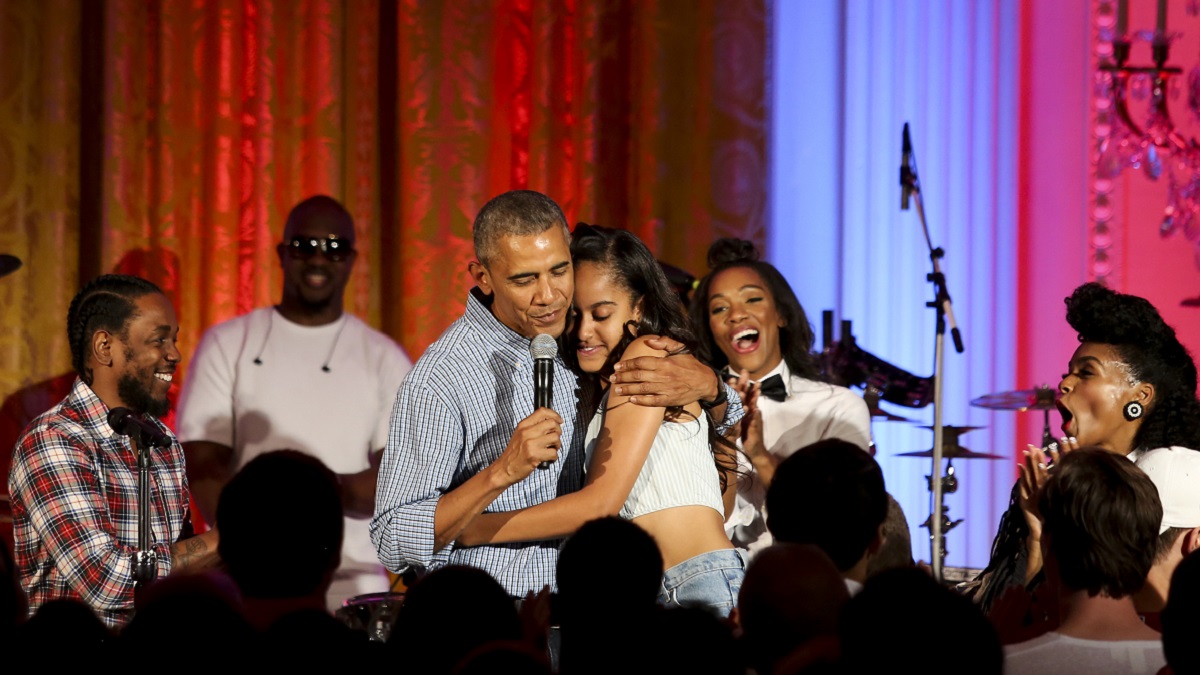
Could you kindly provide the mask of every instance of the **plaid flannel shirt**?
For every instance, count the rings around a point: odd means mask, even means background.
[[[136,456],[127,437],[116,435],[107,422],[108,407],[78,378],[67,398],[32,422],[15,447],[9,482],[14,522],[15,558],[21,584],[28,596],[31,613],[48,601],[61,598],[76,599],[91,607],[109,627],[119,627],[131,618],[134,604],[133,556],[138,544],[138,477]],[[159,578],[171,571],[170,545],[190,531],[189,495],[182,449],[176,440],[169,449],[154,449],[151,467],[150,509],[152,549],[157,553]]]

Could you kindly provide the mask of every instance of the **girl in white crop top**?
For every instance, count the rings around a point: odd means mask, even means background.
[[[704,606],[724,617],[735,607],[745,562],[724,531],[724,520],[736,488],[736,447],[715,434],[705,412],[697,402],[675,410],[634,405],[607,388],[614,363],[644,355],[665,356],[666,352],[648,346],[648,339],[662,335],[689,346],[694,342],[683,309],[654,256],[636,236],[624,231],[580,224],[575,230],[571,247],[575,267],[574,326],[569,332],[569,360],[581,374],[581,385],[593,385],[605,392],[587,435],[588,471],[583,489],[520,511],[481,514],[458,536],[459,545],[539,540],[569,535],[590,519],[619,514],[645,529],[656,540],[665,564],[659,602],[666,605]]]

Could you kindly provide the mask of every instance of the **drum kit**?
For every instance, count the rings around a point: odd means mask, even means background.
[[[934,402],[934,377],[918,377],[883,360],[858,347],[850,330],[850,323],[842,320],[841,339],[835,342],[831,339],[833,315],[827,311],[824,315],[824,349],[817,355],[825,381],[849,387],[861,387],[873,422],[912,422],[908,418],[885,411],[878,405],[882,401],[909,408],[922,408]],[[945,471],[938,482],[928,475],[929,488],[940,508],[934,508],[922,526],[930,530],[930,536],[941,540],[939,554],[945,556],[944,534],[963,521],[949,519],[947,506],[941,502],[940,495],[957,491],[958,484],[953,460],[1007,460],[1008,455],[974,451],[962,444],[961,437],[968,432],[984,428],[977,426],[958,426],[942,424],[940,457],[945,461]],[[1043,446],[1048,445],[1053,439],[1050,429],[1050,412],[1056,408],[1057,392],[1050,387],[1037,387],[1033,389],[998,392],[978,397],[970,401],[971,406],[1000,411],[1041,411],[1044,417]],[[931,460],[934,456],[933,448],[918,451],[899,453],[895,456]],[[933,514],[938,512],[941,518],[935,523]],[[933,426],[922,426],[928,429],[936,431]]]

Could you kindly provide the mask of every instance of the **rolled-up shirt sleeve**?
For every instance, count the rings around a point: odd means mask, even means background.
[[[741,420],[745,413],[743,405],[740,396],[734,388],[723,380],[718,377],[720,385],[726,391],[727,403],[723,419],[717,422],[716,426],[716,430],[719,434],[723,434],[731,427],[736,424]]]
[[[434,516],[441,496],[452,488],[454,478],[464,467],[466,454],[462,417],[455,406],[449,405],[442,395],[422,379],[416,381],[410,377],[400,387],[393,407],[387,444],[380,466],[376,492],[375,513],[370,525],[371,538],[382,564],[393,572],[399,573],[410,567],[423,568],[444,564],[448,561],[452,545],[434,553]]]

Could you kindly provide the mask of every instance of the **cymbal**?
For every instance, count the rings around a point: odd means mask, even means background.
[[[993,459],[991,460],[1006,459],[1002,456],[993,454],[975,452],[961,446],[953,445],[948,445],[943,448],[942,457],[948,459]],[[896,456],[909,457],[933,457],[932,449],[928,450],[905,453],[900,453]]]
[[[997,410],[1025,411],[1030,410],[1054,410],[1057,397],[1055,390],[1048,387],[1041,387],[1034,389],[1010,391],[990,394],[973,399],[970,405]]]
[[[965,426],[943,425],[943,433],[946,435],[955,435],[955,436],[974,430],[986,428],[982,426]],[[935,428],[931,425],[920,426],[920,428],[932,430]]]
[[[7,275],[21,267],[22,263],[20,259],[15,256],[7,254],[0,254],[0,278]]]

